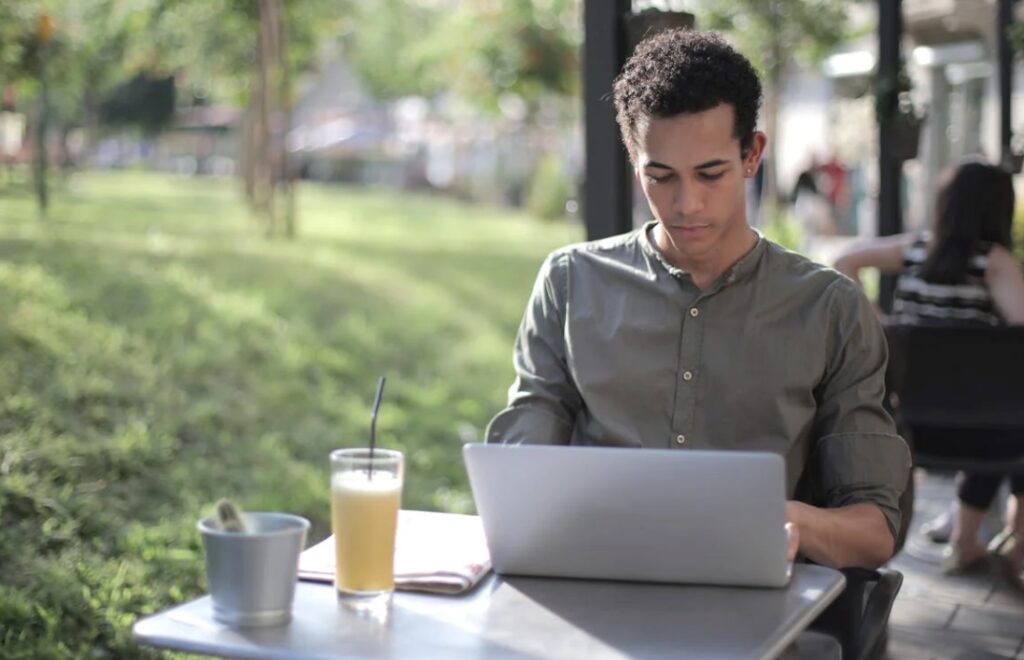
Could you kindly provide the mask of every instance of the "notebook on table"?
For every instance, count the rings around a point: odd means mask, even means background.
[[[470,591],[492,568],[480,518],[476,516],[431,512],[401,510],[399,514],[396,540],[395,563],[395,588],[401,590],[456,594]],[[335,571],[334,536],[330,537],[306,550],[300,555],[299,576],[301,580],[333,583]]]
[[[481,517],[494,570],[500,574],[766,587],[784,587],[792,569],[786,557],[785,466],[781,456],[762,452],[674,450],[567,446],[466,444],[464,456],[477,509]]]

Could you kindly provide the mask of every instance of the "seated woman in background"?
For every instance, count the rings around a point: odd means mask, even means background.
[[[893,301],[893,321],[911,324],[1024,325],[1024,275],[1012,252],[1012,221],[1015,201],[1011,175],[996,167],[973,161],[958,167],[943,183],[936,197],[934,233],[905,234],[875,239],[853,246],[835,262],[835,268],[858,282],[861,268],[873,267],[884,273],[899,274]],[[1006,527],[986,549],[977,539],[981,523],[1000,486],[1002,476],[965,474],[958,488],[959,505],[943,571],[954,574],[983,563],[990,552],[1001,563],[1015,586],[1022,587],[1021,573],[1024,562],[1024,474],[1011,475],[1011,498]],[[1007,444],[1007,451],[1020,453],[1024,438]]]

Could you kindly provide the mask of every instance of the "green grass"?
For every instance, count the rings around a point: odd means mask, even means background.
[[[234,181],[194,180],[136,173],[79,175],[56,199],[48,221],[39,220],[26,190],[0,189],[0,654],[13,658],[156,655],[132,645],[129,628],[136,618],[205,591],[201,545],[194,523],[217,497],[231,496],[248,509],[287,510],[312,519],[311,542],[328,534],[327,451],[366,442],[371,399],[379,374],[389,376],[378,428],[379,442],[407,452],[405,507],[465,511],[472,508],[461,460],[461,442],[480,438],[488,418],[502,406],[511,377],[511,343],[536,271],[550,248],[581,239],[580,229],[448,201],[379,191],[303,186],[299,196],[301,236],[294,241],[265,241],[247,216]]]

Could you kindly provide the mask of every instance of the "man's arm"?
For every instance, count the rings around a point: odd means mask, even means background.
[[[492,419],[485,433],[485,441],[489,443],[520,444],[569,444],[577,414],[582,405],[581,397],[570,372],[565,341],[565,321],[567,310],[568,254],[558,250],[546,260],[539,273],[516,338],[513,355],[516,378],[509,390],[508,406]]]
[[[789,501],[786,508],[787,518],[797,531],[799,553],[819,564],[835,567],[856,567],[874,568],[884,564],[894,553],[894,539],[880,507],[867,503],[853,504],[837,508],[820,508],[799,502]]]
[[[884,333],[864,294],[849,280],[839,279],[829,288],[830,312],[825,373],[815,393],[818,404],[814,433],[818,439],[807,464],[816,493],[813,503],[824,507],[795,502],[787,503],[787,517],[798,531],[800,553],[816,562],[837,567],[877,567],[892,557],[901,520],[899,500],[909,478],[910,460],[908,447],[896,433],[895,425],[882,405],[888,354]]]
[[[1011,252],[1001,245],[994,245],[990,251],[985,276],[986,283],[990,291],[996,309],[1005,321],[1011,325],[1024,325],[1024,274],[1021,270],[1021,266]]]

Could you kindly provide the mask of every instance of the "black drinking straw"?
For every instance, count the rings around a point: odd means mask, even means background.
[[[373,465],[376,440],[376,426],[379,408],[381,404],[383,391],[386,380],[385,376],[381,376],[379,381],[371,416],[370,437],[370,456],[368,472],[368,479],[372,480]]]

